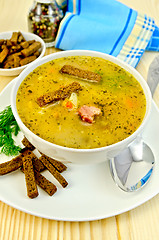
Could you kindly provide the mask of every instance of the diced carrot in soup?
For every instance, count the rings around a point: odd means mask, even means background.
[[[69,102],[66,102],[66,108],[72,109],[73,107],[73,103],[71,101],[67,101]]]

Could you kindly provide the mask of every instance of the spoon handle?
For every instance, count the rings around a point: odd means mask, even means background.
[[[159,56],[157,56],[152,62],[150,65],[148,72],[147,80],[147,84],[149,85],[150,90],[152,94],[152,97],[154,93],[159,82]]]

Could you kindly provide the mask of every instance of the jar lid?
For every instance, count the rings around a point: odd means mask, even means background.
[[[41,3],[48,3],[48,4],[52,2],[52,0],[35,0],[36,2]]]

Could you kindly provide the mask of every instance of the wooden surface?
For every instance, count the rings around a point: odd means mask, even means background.
[[[48,220],[33,216],[22,212],[11,207],[0,201],[0,240],[52,240],[114,240],[159,240],[159,195],[158,195],[144,204],[128,212],[116,216],[101,220],[89,222],[67,222]],[[32,3],[32,0],[0,0],[0,8],[1,12],[0,17],[0,32],[12,30],[19,30],[28,31],[27,24],[27,18],[26,18],[28,10]],[[159,0],[122,0],[120,1],[135,9],[154,17],[157,24],[159,24]],[[149,52],[145,52],[137,68],[137,69],[143,76],[146,80],[149,66],[153,59],[159,53]],[[6,77],[0,76],[0,92],[14,77]],[[159,107],[159,91],[157,90],[155,94],[154,99]],[[56,50],[54,49],[47,49],[46,55]]]

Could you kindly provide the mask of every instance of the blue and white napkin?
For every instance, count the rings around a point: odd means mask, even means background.
[[[90,0],[67,0],[67,10],[65,16],[61,22],[56,39],[55,47],[64,50],[80,49],[85,50],[93,50],[109,54],[117,57],[134,67],[136,67],[145,50],[158,51],[159,49],[159,28],[155,25],[155,21],[150,17],[145,14],[142,14],[115,0],[100,0],[96,1]]]

